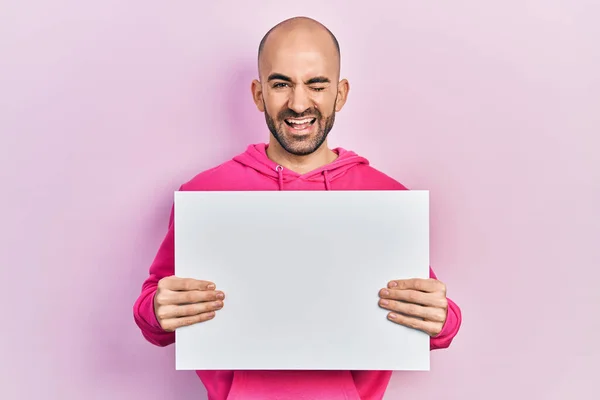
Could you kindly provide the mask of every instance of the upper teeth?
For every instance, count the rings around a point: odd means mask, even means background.
[[[309,119],[297,120],[289,120],[287,121],[293,124],[303,124],[308,123],[313,120],[310,117]]]

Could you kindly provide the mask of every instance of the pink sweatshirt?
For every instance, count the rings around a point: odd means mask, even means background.
[[[339,155],[335,162],[303,175],[280,167],[266,156],[266,144],[249,145],[245,152],[222,164],[199,174],[179,188],[184,191],[271,190],[407,190],[403,185],[370,166],[368,160],[342,148],[333,149]],[[206,388],[209,400],[298,399],[347,400],[381,400],[391,377],[391,371],[253,371],[196,371]],[[158,346],[166,346],[175,342],[175,333],[163,331],[156,319],[153,308],[153,297],[160,279],[174,274],[174,236],[172,207],[168,230],[149,271],[149,276],[143,284],[141,293],[134,305],[134,318],[144,337],[151,343]],[[459,330],[461,323],[461,311],[455,303],[448,299],[449,308],[446,322],[441,333],[430,341],[430,349],[447,348]],[[430,277],[437,277],[430,267]],[[221,312],[226,312],[226,307]]]

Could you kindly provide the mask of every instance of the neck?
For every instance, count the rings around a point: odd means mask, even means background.
[[[269,159],[287,169],[295,172],[299,174],[304,174],[328,164],[334,161],[338,156],[335,152],[328,148],[327,141],[326,141],[314,152],[308,155],[303,156],[299,156],[291,154],[281,147],[277,140],[271,137],[266,151]]]

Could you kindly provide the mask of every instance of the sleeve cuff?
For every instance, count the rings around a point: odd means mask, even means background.
[[[442,329],[438,335],[431,337],[431,341],[430,349],[435,349],[448,348],[461,326],[462,318],[461,311],[452,300],[448,299],[448,312],[446,320]]]

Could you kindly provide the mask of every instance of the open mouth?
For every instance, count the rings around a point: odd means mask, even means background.
[[[294,129],[299,130],[303,130],[308,128],[313,125],[316,121],[316,118],[305,118],[303,119],[286,119],[284,120],[287,125]]]

